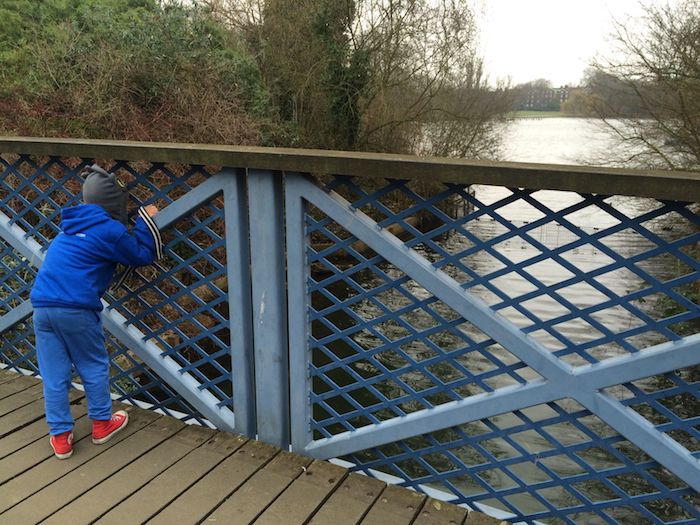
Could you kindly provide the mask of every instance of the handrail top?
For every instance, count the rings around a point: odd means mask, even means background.
[[[473,160],[439,157],[425,157],[395,154],[344,151],[202,144],[172,143],[60,138],[20,137],[0,137],[0,153],[12,153],[130,161],[143,160],[156,162],[197,165],[211,165],[253,169],[356,176],[374,178],[423,179],[460,184],[485,184],[533,189],[550,189],[610,195],[623,195],[692,202],[700,202],[700,172],[649,170],[585,166]]]

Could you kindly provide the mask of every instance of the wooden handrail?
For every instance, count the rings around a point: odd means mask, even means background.
[[[156,162],[222,166],[252,169],[343,175],[374,178],[423,179],[461,184],[485,184],[533,189],[552,189],[610,195],[624,195],[693,202],[700,202],[700,172],[669,171],[470,160],[449,158],[325,150],[253,147],[204,144],[189,144],[103,140],[18,137],[0,137],[0,153],[14,153],[53,156],[124,160],[145,160]]]

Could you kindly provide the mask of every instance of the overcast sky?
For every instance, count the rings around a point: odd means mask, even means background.
[[[638,0],[482,0],[480,27],[481,33],[481,48],[490,80],[509,77],[513,85],[541,78],[550,79],[554,86],[578,84],[591,57],[597,53],[609,49],[608,35],[612,32],[612,19],[627,20],[630,16],[638,18],[642,12]]]

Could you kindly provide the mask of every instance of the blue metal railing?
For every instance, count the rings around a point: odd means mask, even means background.
[[[56,231],[61,207],[79,202],[80,170],[97,158],[125,158],[104,165],[127,181],[135,205],[156,203],[163,209],[155,218],[164,233],[167,256],[154,268],[141,268],[125,289],[106,296],[103,316],[113,359],[112,389],[119,398],[260,439],[320,458],[339,458],[355,469],[524,523],[697,523],[700,485],[700,339],[698,321],[700,221],[695,202],[700,178],[692,174],[601,173],[585,168],[552,168],[546,179],[541,166],[418,163],[416,159],[269,150],[207,151],[207,147],[161,149],[148,145],[9,140],[2,140],[0,195],[0,363],[36,374],[28,293],[43,252]],[[607,188],[644,198],[602,194]]]

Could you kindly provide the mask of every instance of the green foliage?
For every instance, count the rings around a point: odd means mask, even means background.
[[[355,106],[360,90],[347,81],[351,74],[349,64],[353,59],[348,33],[354,15],[354,0],[300,0],[291,10],[289,2],[282,0],[269,0],[265,3],[259,43],[253,46],[260,49],[259,58],[263,73],[272,94],[273,103],[279,108],[281,117],[294,127],[296,136],[292,146],[343,149],[350,148],[355,141],[359,120]]]
[[[271,145],[466,156],[476,156],[492,151],[497,140],[492,123],[509,108],[485,88],[480,61],[475,55],[475,20],[466,3],[447,0],[404,2],[400,0],[223,0],[212,1],[140,0],[4,0],[0,7],[0,133],[28,135]]]
[[[202,142],[257,144],[273,141],[276,133],[275,117],[255,59],[236,44],[229,31],[212,17],[208,11],[195,6],[171,4],[162,7],[152,0],[74,0],[62,2],[63,9],[54,9],[49,17],[40,19],[35,26],[24,31],[32,35],[14,49],[16,58],[12,78],[2,77],[0,93],[11,93],[17,106],[15,114],[24,118],[2,123],[4,128],[30,134]]]
[[[354,18],[355,8],[353,1],[339,2],[325,0],[320,6],[313,22],[313,33],[322,45],[322,54],[326,61],[325,73],[321,81],[323,88],[327,95],[327,103],[329,107],[330,123],[334,140],[333,148],[340,149],[353,149],[359,133],[360,125],[360,114],[359,101],[369,80],[369,54],[363,50],[352,50],[348,36]]]

